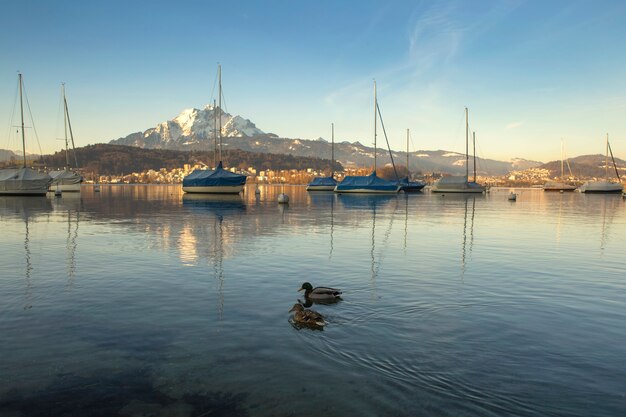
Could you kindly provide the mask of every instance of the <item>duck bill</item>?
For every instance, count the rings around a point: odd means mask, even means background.
[[[293,312],[296,311],[295,307],[292,307],[289,311],[289,312]]]
[[[298,292],[303,291],[304,291],[304,289],[302,286],[299,290],[298,288]]]

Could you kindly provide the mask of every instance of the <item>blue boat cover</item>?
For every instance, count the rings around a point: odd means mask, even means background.
[[[345,191],[359,189],[366,189],[382,191],[390,191],[397,190],[398,186],[398,181],[390,181],[377,177],[375,170],[374,172],[368,176],[346,176],[342,182],[337,185],[336,191]]]
[[[402,190],[412,191],[413,190],[418,191],[425,187],[425,184],[421,182],[415,181],[410,181],[408,177],[404,177],[399,180],[400,188]]]
[[[337,181],[332,177],[318,177],[313,179],[311,183],[307,184],[310,186],[333,186],[337,185]]]
[[[216,186],[233,186],[244,185],[246,181],[246,176],[244,175],[233,173],[224,169],[223,168],[221,160],[215,170],[195,170],[183,179],[183,187],[191,187],[195,186],[199,187]]]

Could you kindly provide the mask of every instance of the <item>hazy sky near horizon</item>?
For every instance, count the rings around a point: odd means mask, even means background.
[[[1,148],[20,149],[12,124],[18,124],[19,113],[10,121],[15,101],[18,70],[22,71],[38,137],[45,153],[61,148],[60,82],[65,82],[77,146],[108,141],[153,127],[178,115],[184,108],[200,107],[212,101],[217,62],[222,64],[226,110],[252,120],[260,129],[284,137],[310,139],[330,138],[330,123],[335,122],[335,140],[373,144],[373,79],[377,79],[379,103],[392,149],[405,150],[405,131],[411,129],[413,149],[465,151],[463,107],[469,107],[471,129],[476,131],[478,156],[497,159],[524,158],[544,161],[560,159],[560,139],[564,139],[568,156],[604,152],[604,138],[608,131],[615,155],[626,159],[626,1],[526,1],[522,0],[432,1],[227,1],[37,1],[1,2],[0,47],[0,108]],[[27,151],[38,152],[37,145],[28,139]],[[382,133],[377,145],[384,146]]]

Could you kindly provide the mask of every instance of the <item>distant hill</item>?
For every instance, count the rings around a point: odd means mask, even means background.
[[[184,164],[193,164],[200,161],[212,167],[213,157],[213,151],[183,151],[160,149],[144,149],[132,146],[128,146],[104,144],[97,144],[75,149],[79,165],[84,172],[96,173],[102,175],[116,175],[151,170],[182,168]],[[330,170],[331,166],[330,160],[310,157],[299,157],[287,155],[262,154],[236,150],[225,151],[222,158],[226,166],[244,169],[252,166],[258,170],[273,169],[277,170],[286,169],[301,169],[312,168],[318,170]],[[61,151],[51,155],[44,156],[45,163],[51,169],[62,168],[65,164],[65,152]],[[340,164],[335,164],[335,170],[340,171],[344,169]],[[71,161],[75,160],[72,154]]]
[[[7,161],[11,159],[12,158],[18,158],[18,156],[17,154],[12,151],[8,150],[0,149],[0,161]],[[19,155],[20,158],[22,156],[20,155]]]
[[[215,132],[215,115],[221,113],[222,125],[223,147],[230,150],[238,149],[246,152],[291,155],[296,157],[319,158],[331,158],[331,143],[327,140],[320,138],[316,140],[281,138],[274,134],[262,132],[251,121],[240,116],[235,116],[208,105],[201,109],[191,109],[185,110],[171,120],[160,123],[155,127],[110,141],[111,144],[134,146],[149,149],[160,149],[209,151],[214,148]],[[415,172],[442,172],[457,174],[465,172],[465,155],[444,150],[428,151],[410,152],[410,171]],[[374,158],[374,149],[359,142],[336,141],[335,146],[335,158],[344,166],[357,166],[364,167],[373,166]],[[512,170],[520,170],[538,166],[543,163],[518,158],[508,161],[501,161],[477,158],[477,166],[480,174],[491,175],[503,175]],[[382,165],[392,162],[387,149],[379,148],[377,152],[378,162]],[[406,165],[406,152],[393,151],[392,155],[397,164]]]
[[[606,172],[605,167],[605,156],[600,154],[584,155],[569,159],[569,165],[574,176],[581,178],[603,178]],[[537,167],[549,170],[552,176],[556,177],[560,176],[560,171],[561,161],[552,161]],[[615,157],[616,165],[621,176],[626,176],[626,161]],[[609,157],[609,176],[615,177],[615,171],[611,160]],[[570,173],[565,163],[564,169],[566,176]]]

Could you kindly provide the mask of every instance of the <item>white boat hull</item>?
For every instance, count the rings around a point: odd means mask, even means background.
[[[620,183],[602,181],[592,182],[587,182],[580,187],[580,192],[585,193],[621,193],[623,190],[623,185]]]
[[[238,185],[236,186],[193,186],[183,187],[183,191],[187,193],[217,194],[238,194],[243,190],[245,185]]]

